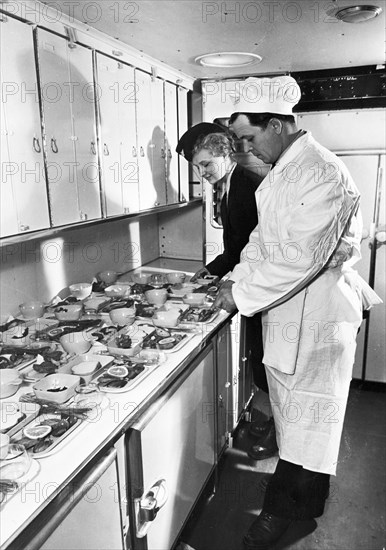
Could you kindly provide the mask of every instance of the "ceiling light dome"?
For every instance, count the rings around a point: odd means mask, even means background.
[[[368,21],[378,16],[382,12],[382,8],[374,5],[354,5],[339,10],[335,13],[335,17],[340,20],[347,23],[359,23]]]
[[[205,54],[195,58],[195,62],[200,64],[205,67],[227,68],[238,67],[244,67],[255,63],[259,63],[262,61],[262,57],[256,54],[243,52],[218,52],[216,53]]]

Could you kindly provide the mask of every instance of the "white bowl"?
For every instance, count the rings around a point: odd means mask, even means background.
[[[56,318],[60,321],[75,321],[79,320],[82,315],[83,311],[83,303],[75,303],[59,306],[54,310],[54,314]]]
[[[5,459],[8,454],[8,450],[10,441],[10,437],[6,434],[0,433],[0,460],[1,460]]]
[[[135,272],[131,274],[131,277],[135,283],[142,284],[148,284],[150,280],[151,274],[152,273],[137,272]]]
[[[111,297],[128,297],[130,293],[130,285],[126,284],[125,285],[121,284],[122,285],[111,285],[107,287],[106,286],[105,292],[106,296]]]
[[[185,281],[186,275],[185,273],[181,272],[172,272],[166,274],[167,281],[172,284],[182,283]]]
[[[20,378],[19,373],[13,369],[0,369],[0,399],[8,397],[15,394],[19,388],[22,382],[22,378]]]
[[[85,360],[72,367],[71,370],[73,374],[80,377],[84,380],[86,384],[90,382],[94,373],[100,364],[101,363],[97,360],[92,361],[88,360],[88,361]]]
[[[158,311],[152,316],[152,321],[155,326],[164,327],[174,327],[178,324],[178,320],[181,314],[181,312],[176,309],[172,309],[167,311]]]
[[[39,301],[28,301],[19,305],[20,312],[25,319],[36,319],[43,316],[44,310],[44,304]]]
[[[135,320],[135,308],[129,307],[131,308],[127,308],[122,308],[112,309],[109,313],[110,318],[113,323],[120,326],[133,324]]]
[[[187,283],[182,283],[182,284],[176,287],[171,287],[171,291],[173,295],[182,297],[187,294],[192,292],[200,285],[196,285]]]
[[[97,275],[98,279],[106,284],[110,285],[114,283],[117,279],[119,274],[115,271],[111,270],[107,270],[105,271],[99,272]]]
[[[199,306],[204,304],[206,298],[206,294],[204,293],[189,293],[185,295],[184,295],[182,299],[184,303],[190,305],[195,306]]]
[[[33,389],[38,399],[53,401],[57,403],[63,403],[71,398],[75,394],[75,389],[79,384],[81,377],[70,374],[56,373],[47,376],[35,384]]]
[[[162,288],[163,289],[155,289],[149,290],[145,292],[145,296],[147,300],[150,304],[158,305],[162,305],[166,302],[168,295],[168,294],[167,290]]]
[[[88,283],[77,283],[69,286],[72,296],[76,297],[77,299],[82,300],[86,298],[91,294],[92,288],[92,284]]]
[[[73,332],[62,335],[59,340],[64,350],[68,353],[72,353],[79,354],[86,353],[91,347],[94,341],[93,337],[84,331],[82,332]]]

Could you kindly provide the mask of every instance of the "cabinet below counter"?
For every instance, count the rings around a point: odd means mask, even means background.
[[[52,550],[62,548],[77,550],[103,548],[155,549],[161,537],[166,548],[173,545],[205,483],[212,471],[234,425],[234,387],[238,377],[232,366],[232,346],[237,346],[237,338],[232,339],[234,318],[222,310],[216,319],[197,333],[178,351],[167,354],[167,359],[131,390],[124,393],[109,393],[98,414],[83,423],[49,456],[36,460],[40,468],[32,479],[22,485],[21,489],[0,506],[0,548],[10,550],[23,548],[34,549],[44,548]],[[95,541],[94,521],[100,514],[104,517],[108,510],[111,547],[99,535]],[[145,502],[155,482],[159,500],[165,499],[165,504],[153,526],[155,502]],[[162,479],[167,481],[165,489]]]

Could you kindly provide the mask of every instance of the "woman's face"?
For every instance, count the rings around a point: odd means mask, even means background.
[[[208,149],[202,149],[193,156],[192,163],[196,171],[201,178],[205,178],[210,184],[214,184],[225,177],[228,173],[231,161],[229,156],[214,156]]]

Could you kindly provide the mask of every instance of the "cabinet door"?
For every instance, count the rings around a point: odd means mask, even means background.
[[[188,90],[180,87],[178,89],[178,139],[188,130]],[[179,170],[179,201],[184,202],[189,200],[189,163],[178,154]]]
[[[34,53],[32,27],[16,20],[8,18],[0,23],[1,31],[1,70],[2,96],[1,152],[2,172],[1,199],[2,204],[1,219],[1,236],[13,234],[24,231],[37,230],[50,226],[43,155],[40,113]]]
[[[217,362],[216,366],[217,382],[217,405],[218,409],[217,442],[217,451],[219,455],[227,442],[228,434],[232,431],[234,423],[233,420],[233,403],[232,380],[232,337],[229,323],[219,333],[217,339]]]
[[[140,209],[143,210],[166,204],[165,163],[165,148],[163,82],[157,78],[153,79],[149,74],[136,70],[135,76],[137,99],[137,127],[138,149],[139,185]]]
[[[83,220],[97,219],[101,217],[100,189],[98,160],[96,148],[96,126],[93,69],[92,54],[91,50],[78,46],[69,48],[66,42],[68,56],[69,74],[71,86],[73,91],[70,104],[71,110],[72,132],[71,138],[74,144],[75,164],[75,172],[79,204],[79,217]]]
[[[64,516],[55,522],[55,515],[52,522],[59,525],[40,548],[40,550],[124,550],[123,535],[121,520],[119,496],[117,492],[118,485],[116,451],[112,449],[77,483],[73,483],[66,491],[61,503],[60,497],[50,505],[58,516]],[[51,528],[48,520],[42,527],[41,531]],[[28,548],[37,548],[32,543]]]
[[[105,215],[108,216],[118,215],[123,213],[122,183],[122,174],[120,156],[120,115],[119,111],[120,91],[120,78],[119,63],[108,57],[98,53],[96,57],[97,61],[97,90],[100,124],[100,145],[101,173],[104,203]]]
[[[178,156],[176,150],[178,139],[178,122],[177,99],[177,90],[176,86],[168,82],[165,82],[165,145],[166,167],[167,202],[169,204],[177,203],[179,200],[179,189]]]
[[[122,197],[124,213],[131,213],[139,211],[138,163],[137,148],[136,115],[136,94],[134,68],[121,63],[118,73],[119,91],[119,102],[118,102],[120,137],[120,158],[122,185]]]
[[[48,180],[50,205],[52,221],[54,226],[73,223],[80,220],[80,208],[78,197],[76,169],[74,169],[75,155],[75,144],[73,138],[73,125],[71,107],[73,92],[71,85],[68,62],[68,43],[65,39],[39,28],[37,32],[40,79],[41,83],[43,106]]]
[[[131,526],[133,549],[137,550],[146,548],[150,550],[168,549],[172,547],[194,503],[210,474],[215,462],[215,454],[214,427],[215,413],[213,405],[214,395],[214,353],[210,345],[188,369],[181,379],[137,420],[127,434],[127,456],[131,458],[127,464],[128,474],[128,486],[132,517]]]

